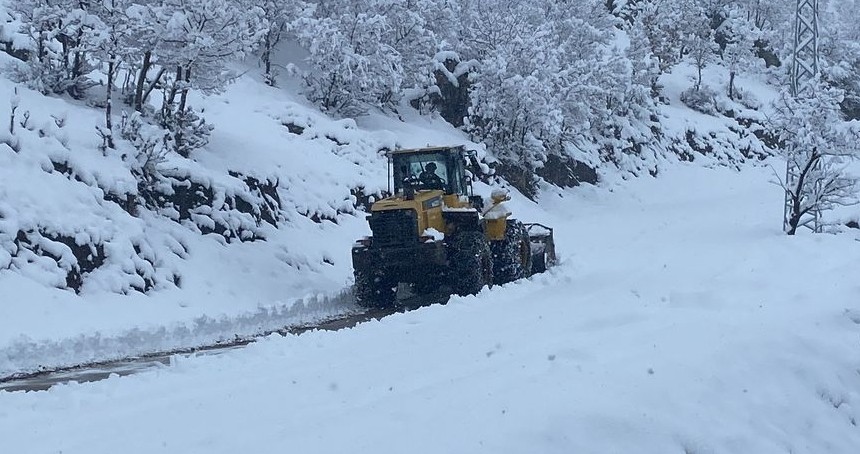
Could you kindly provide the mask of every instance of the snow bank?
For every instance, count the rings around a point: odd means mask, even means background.
[[[25,334],[13,340],[0,352],[0,377],[61,367],[120,359],[155,353],[213,345],[251,338],[288,327],[306,326],[359,310],[353,305],[351,293],[346,291],[336,295],[315,295],[294,299],[285,303],[270,303],[248,312],[217,316],[201,315],[192,320],[147,326],[137,326],[129,330],[119,330],[114,334],[97,331],[49,340],[32,339]]]

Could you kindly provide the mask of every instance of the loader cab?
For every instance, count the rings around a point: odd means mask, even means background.
[[[463,147],[440,147],[434,148],[403,150],[399,150],[389,154],[389,167],[392,177],[395,195],[409,199],[418,191],[440,190],[446,195],[466,195],[469,187],[464,167],[466,153]]]

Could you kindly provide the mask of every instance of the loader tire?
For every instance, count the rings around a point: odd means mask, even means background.
[[[450,246],[449,257],[451,272],[451,282],[454,293],[463,296],[477,294],[485,286],[493,285],[493,273],[492,256],[488,241],[482,232],[468,231],[456,236]]]
[[[554,245],[550,239],[545,242],[539,243],[532,243],[532,274],[537,274],[546,272],[549,267],[555,265],[556,259]]]
[[[396,301],[396,284],[385,278],[384,273],[363,271],[356,270],[354,273],[355,280],[354,291],[355,302],[360,306],[368,308],[389,307],[393,306]]]
[[[555,243],[551,236],[541,236],[534,240],[532,244],[532,274],[544,273],[548,269],[555,266],[557,260],[555,254]]]
[[[532,265],[532,253],[528,233],[525,227],[521,222],[514,220],[508,220],[504,239],[499,241],[492,241],[491,246],[493,261],[494,284],[500,285],[508,283],[531,275]]]
[[[545,272],[547,269],[547,259],[545,251],[542,249],[546,246],[542,245],[538,245],[542,250],[536,255],[533,258],[532,274],[537,274]]]

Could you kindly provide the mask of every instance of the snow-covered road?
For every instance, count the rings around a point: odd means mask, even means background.
[[[468,297],[336,331],[269,337],[244,349],[212,357],[191,358],[154,371],[87,384],[67,384],[40,393],[0,393],[0,452],[53,453],[255,453],[302,452],[519,453],[523,452],[856,453],[860,444],[860,298],[860,283],[856,279],[860,245],[850,234],[786,237],[780,232],[780,190],[769,183],[768,168],[737,172],[679,166],[654,179],[642,179],[611,189],[586,189],[560,197],[545,195],[541,209],[523,204],[516,209],[523,219],[546,221],[554,226],[562,264],[548,273]]]

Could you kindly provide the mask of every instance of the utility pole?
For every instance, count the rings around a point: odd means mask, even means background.
[[[818,54],[819,32],[818,22],[819,14],[819,0],[796,0],[796,6],[794,36],[794,52],[791,69],[791,94],[795,97],[803,97],[812,95],[813,83],[819,74],[819,58]],[[792,188],[797,186],[801,172],[799,165],[800,160],[792,158],[805,151],[793,149],[788,151],[789,155],[786,166],[786,187]],[[822,227],[820,210],[816,209],[809,214],[813,219],[801,220],[800,225],[812,226],[813,231],[821,233]],[[789,229],[788,221],[791,211],[791,204],[790,195],[786,193],[784,212],[784,229],[787,233]]]

